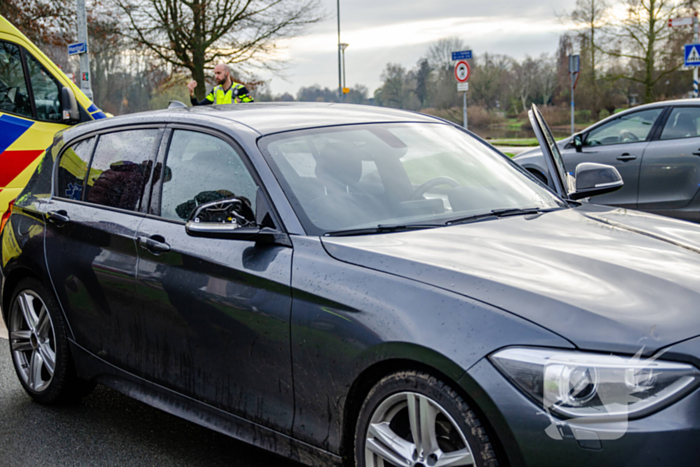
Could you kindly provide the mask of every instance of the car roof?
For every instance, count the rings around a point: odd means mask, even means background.
[[[644,104],[628,108],[619,113],[628,113],[645,109],[650,108],[673,106],[700,106],[700,100],[692,99],[678,99],[674,100],[660,101],[647,104]]]
[[[369,123],[413,122],[436,123],[444,123],[441,119],[420,113],[367,105],[362,105],[327,103],[275,103],[255,103],[201,106],[169,109],[131,114],[79,125],[80,130],[72,133],[81,133],[88,131],[132,124],[141,124],[161,122],[198,122],[217,120],[217,123],[225,125],[226,120],[244,125],[262,135],[267,135],[288,131],[312,128]]]

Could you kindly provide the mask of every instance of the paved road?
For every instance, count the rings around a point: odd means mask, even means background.
[[[32,465],[57,467],[62,466],[162,466],[213,467],[217,466],[238,467],[301,467],[300,464],[289,462],[263,451],[147,406],[104,387],[100,386],[80,404],[60,407],[46,407],[33,402],[25,393],[17,380],[12,364],[7,340],[0,337],[0,467],[8,467]],[[5,330],[1,320],[0,329]]]

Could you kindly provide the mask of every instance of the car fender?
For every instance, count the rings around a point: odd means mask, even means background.
[[[341,453],[343,433],[352,422],[352,413],[357,410],[357,401],[364,400],[367,391],[386,373],[408,368],[424,370],[443,377],[453,384],[473,365],[496,349],[508,345],[534,345],[573,348],[570,342],[546,329],[498,308],[428,284],[337,260],[328,254],[319,238],[292,236],[294,251],[292,278],[293,303],[291,324],[296,410],[293,433],[300,440],[334,453]],[[377,373],[372,368],[383,370]]]

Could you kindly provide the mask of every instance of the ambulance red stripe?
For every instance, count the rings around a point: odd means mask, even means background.
[[[33,162],[36,158],[44,152],[44,150],[8,150],[0,153],[0,166],[2,169],[0,172],[0,187],[5,187]]]

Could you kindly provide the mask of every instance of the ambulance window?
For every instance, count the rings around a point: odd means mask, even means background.
[[[37,120],[60,122],[62,121],[61,102],[61,87],[57,80],[47,72],[33,56],[25,53],[26,57],[33,94],[37,113]]]
[[[31,104],[29,98],[21,60],[20,50],[18,46],[4,41],[0,41],[0,112],[7,112],[31,118],[32,116]]]
[[[95,137],[83,140],[73,145],[63,152],[58,169],[55,196],[73,200],[81,200],[89,162],[92,155]]]

